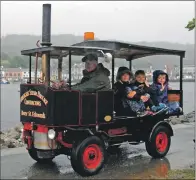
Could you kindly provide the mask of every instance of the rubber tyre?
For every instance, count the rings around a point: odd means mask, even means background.
[[[91,176],[97,174],[103,167],[106,161],[106,152],[105,147],[103,141],[99,138],[95,136],[92,136],[87,138],[81,142],[74,145],[72,149],[71,158],[71,165],[75,172],[82,176]],[[92,151],[95,155],[95,159],[97,158],[99,159],[97,161],[95,160],[94,167],[93,168],[87,167],[89,166],[85,164],[84,159],[85,159],[90,162],[91,160],[90,161],[88,156],[88,160],[85,158],[88,151],[88,149],[91,153],[90,148],[96,151]]]
[[[158,126],[154,131],[151,137],[151,140],[146,142],[145,143],[146,149],[149,155],[154,158],[161,158],[165,157],[169,150],[171,142],[171,138],[170,136],[169,129],[167,127],[163,126]],[[161,150],[158,149],[158,146],[156,141],[158,141],[158,140],[161,135],[164,137],[165,144],[163,149]]]
[[[28,152],[31,158],[38,162],[38,163],[43,164],[47,164],[52,162],[53,158],[42,159],[37,156],[37,150],[34,148],[32,148],[28,150]]]

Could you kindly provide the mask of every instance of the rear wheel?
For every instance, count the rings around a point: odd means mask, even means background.
[[[28,152],[32,159],[33,159],[39,163],[44,164],[51,163],[53,159],[54,158],[39,158],[37,154],[37,150],[34,148],[32,148],[28,150]]]
[[[71,159],[71,163],[73,170],[82,176],[89,176],[97,174],[103,167],[105,162],[106,157],[105,154],[105,147],[101,139],[95,136],[92,136],[87,138],[73,147],[72,152]]]
[[[145,143],[148,154],[154,158],[161,158],[165,156],[168,152],[170,147],[171,139],[170,135],[169,130],[167,127],[163,126],[158,126],[153,132],[150,140],[149,140]]]

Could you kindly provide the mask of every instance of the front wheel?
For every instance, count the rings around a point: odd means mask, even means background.
[[[170,147],[171,141],[170,133],[168,128],[164,126],[158,126],[153,132],[150,140],[146,141],[145,146],[146,144],[146,149],[149,155],[153,157],[154,158],[161,158],[165,156],[168,152]]]
[[[28,152],[31,158],[38,162],[38,163],[43,164],[51,163],[53,159],[54,158],[39,158],[37,154],[37,150],[34,148],[32,148],[28,150]]]
[[[82,176],[89,176],[97,174],[103,167],[106,159],[105,147],[101,139],[95,136],[92,136],[87,138],[73,147],[72,152],[71,159],[71,163],[73,170]]]

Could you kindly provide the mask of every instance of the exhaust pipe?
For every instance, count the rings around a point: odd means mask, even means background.
[[[51,4],[43,4],[43,10],[42,25],[42,41],[41,45],[44,46],[51,46],[51,41],[50,43],[51,39]]]
[[[43,4],[43,9],[42,26],[42,41],[41,45],[44,47],[48,47],[52,45],[51,42],[51,4]],[[48,53],[42,55],[42,79],[46,84],[50,85],[50,54]]]

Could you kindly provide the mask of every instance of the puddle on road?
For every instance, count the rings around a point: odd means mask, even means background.
[[[147,156],[142,154],[146,154],[142,151],[138,154],[133,153],[127,154],[127,152],[122,153],[120,156],[115,157],[111,157],[108,163],[105,167],[103,171],[99,174],[93,177],[92,179],[139,179],[158,178],[164,178],[167,176],[170,169],[170,164],[167,158],[159,159],[153,159],[149,156]]]
[[[144,179],[151,178],[149,179],[156,178],[165,178],[170,170],[170,164],[167,158],[161,159],[152,159],[148,156],[143,155],[145,150],[139,149],[131,151],[123,148],[120,154],[110,156],[107,163],[106,163],[105,167],[98,175],[90,177],[85,179]],[[54,161],[54,163],[45,165],[40,165],[36,163],[30,168],[27,174],[28,179],[72,179],[70,178],[84,179],[79,176],[75,173],[71,167],[70,163],[65,165],[63,158],[58,158],[63,161]]]
[[[155,179],[159,178],[163,179],[167,177],[168,173],[169,173],[170,167],[169,161],[165,158],[164,159],[158,160],[152,159],[146,164],[140,170],[136,172],[131,172],[131,173],[124,176],[121,176],[121,179]]]

